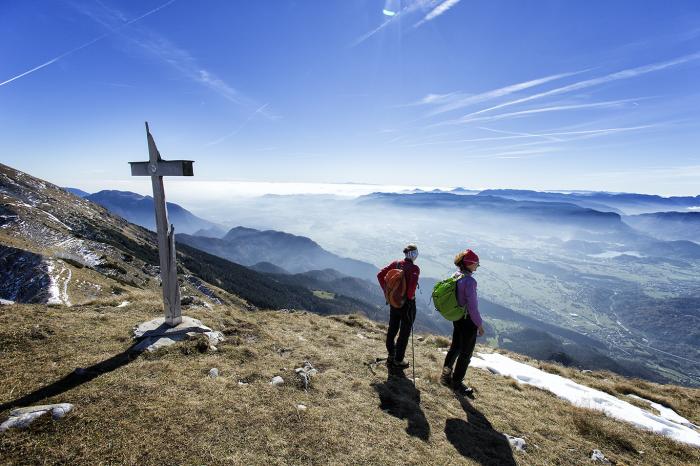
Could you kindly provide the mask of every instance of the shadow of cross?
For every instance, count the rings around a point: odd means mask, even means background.
[[[147,139],[149,152],[149,162],[130,162],[132,176],[150,176],[152,183],[158,241],[160,270],[165,317],[165,323],[171,326],[179,325],[182,321],[179,285],[177,281],[177,273],[174,226],[168,222],[168,216],[163,183],[163,176],[193,176],[193,161],[187,160],[172,160],[168,161],[162,159],[146,122]]]

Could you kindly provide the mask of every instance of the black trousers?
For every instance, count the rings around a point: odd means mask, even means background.
[[[452,368],[456,361],[456,365],[453,372],[452,377],[453,384],[458,384],[462,382],[466,374],[468,366],[470,362],[476,342],[478,329],[469,317],[465,316],[464,318],[453,322],[453,335],[451,344],[444,362],[444,366]]]
[[[406,349],[411,332],[412,326],[415,319],[416,313],[415,301],[408,300],[402,308],[397,308],[391,307],[389,325],[386,338],[386,347],[388,352],[389,358],[393,358],[397,361],[402,361],[405,355]],[[398,332],[398,339],[395,338]]]

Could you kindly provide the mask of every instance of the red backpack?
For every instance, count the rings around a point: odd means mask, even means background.
[[[402,308],[406,300],[406,280],[402,264],[398,263],[396,268],[388,271],[385,277],[385,285],[384,290],[386,301],[394,308]]]

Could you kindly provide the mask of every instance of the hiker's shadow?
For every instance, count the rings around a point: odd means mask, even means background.
[[[406,419],[408,423],[406,430],[408,434],[419,438],[427,442],[430,436],[430,426],[420,406],[420,393],[414,385],[412,381],[407,378],[403,370],[395,368],[389,368],[387,381],[383,383],[374,383],[372,386],[379,395],[380,403],[380,409],[385,412],[400,419]]]
[[[11,408],[27,406],[37,403],[47,398],[60,395],[74,388],[92,380],[103,374],[110,372],[124,366],[139,356],[144,350],[136,345],[140,344],[137,342],[124,351],[89,367],[81,369],[77,369],[58,380],[35,391],[14,400],[0,404],[0,412]]]
[[[458,398],[467,416],[467,420],[453,418],[446,421],[445,432],[446,437],[463,457],[473,460],[483,465],[516,465],[508,439],[501,433],[495,430],[485,416],[475,408],[471,404],[465,397]]]

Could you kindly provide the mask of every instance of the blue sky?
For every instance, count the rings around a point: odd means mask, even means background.
[[[56,183],[91,190],[118,188],[149,192],[148,181],[130,179],[127,161],[147,159],[143,120],[148,120],[164,159],[194,158],[197,182],[228,180],[319,183],[364,183],[481,188],[586,189],[683,195],[700,193],[700,4],[696,1],[631,1],[365,0],[151,1],[79,0],[33,1],[8,0],[0,3],[0,88],[1,162]]]

